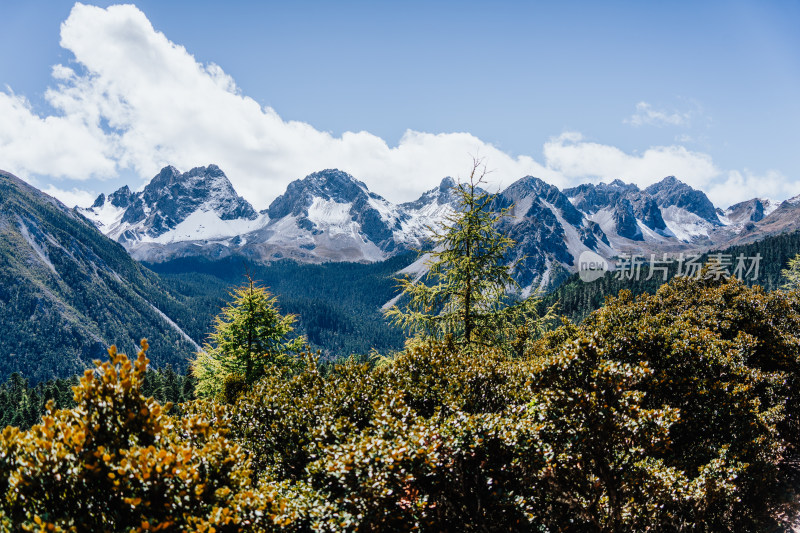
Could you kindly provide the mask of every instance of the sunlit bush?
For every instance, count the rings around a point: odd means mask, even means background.
[[[177,420],[166,414],[171,405],[162,406],[139,392],[149,360],[145,356],[147,345],[145,341],[134,362],[111,348],[109,360],[86,372],[75,390],[76,409],[46,413],[41,424],[24,431],[9,427],[4,430],[0,439],[0,482],[4,493],[0,508],[7,523],[30,530],[115,531],[230,531],[251,530],[259,525],[252,521],[270,522],[277,514],[278,505],[270,494],[251,490],[247,457],[238,445],[228,440],[210,418],[192,415]]]
[[[759,288],[749,288],[735,280],[727,281],[675,279],[654,294],[632,298],[625,290],[588,318],[580,327],[554,332],[539,342],[533,358],[553,359],[576,334],[591,338],[594,349],[610,364],[647,369],[628,389],[639,396],[642,409],[673,411],[676,415],[660,448],[655,449],[658,461],[684,483],[666,496],[678,496],[686,502],[674,510],[674,524],[704,523],[710,529],[760,530],[766,527],[793,498],[788,476],[789,456],[796,454],[800,349],[800,307],[792,297],[779,292],[766,294]],[[543,391],[553,387],[553,373],[537,374],[537,386]],[[578,376],[565,377],[559,369],[557,383],[566,388],[578,386]],[[616,440],[605,443],[611,450]],[[575,429],[585,426],[571,422]]]

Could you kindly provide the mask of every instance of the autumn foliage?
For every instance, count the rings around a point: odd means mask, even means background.
[[[567,323],[536,340],[531,335],[521,352],[491,347],[465,352],[452,342],[419,341],[393,358],[374,365],[350,359],[328,369],[308,354],[293,367],[275,365],[263,369],[263,376],[232,403],[199,400],[170,409],[140,394],[147,345],[133,362],[111,350],[109,360],[88,371],[75,391],[77,408],[50,413],[29,431],[5,428],[0,445],[0,511],[5,529],[96,531],[721,531],[773,531],[795,519],[800,406],[800,298],[796,292],[767,292],[732,281],[675,279],[653,295],[618,294],[580,325]]]
[[[1,506],[5,528],[50,531],[237,531],[258,513],[269,519],[274,503],[267,493],[255,493],[251,490],[246,454],[206,417],[190,415],[179,418],[169,416],[170,404],[163,406],[139,393],[148,362],[145,353],[148,345],[144,342],[135,362],[110,348],[109,360],[86,372],[75,390],[76,409],[46,413],[41,423],[24,432],[10,426],[3,431],[0,443],[0,488],[5,494]]]

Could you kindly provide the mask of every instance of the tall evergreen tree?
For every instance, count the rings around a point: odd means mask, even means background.
[[[787,267],[781,271],[782,276],[786,281],[781,287],[787,291],[800,290],[800,254],[796,254],[793,258],[789,259]]]
[[[507,214],[508,209],[496,210],[492,208],[496,197],[480,188],[485,182],[486,169],[480,160],[475,159],[468,181],[457,183],[454,189],[458,199],[459,208],[446,216],[440,228],[431,228],[434,247],[429,254],[428,271],[420,280],[409,277],[397,279],[407,302],[403,308],[395,305],[386,312],[391,321],[411,333],[425,338],[448,339],[459,345],[515,345],[529,335],[530,329],[542,323],[535,311],[535,298],[517,300],[513,294],[520,288],[511,275],[512,267],[507,264],[507,251],[516,243],[498,230],[499,223]]]
[[[233,301],[215,318],[214,329],[203,349],[192,363],[192,373],[197,380],[196,393],[200,396],[217,396],[231,379],[247,388],[264,375],[267,365],[292,366],[298,361],[294,353],[302,350],[306,342],[304,336],[292,337],[293,325],[296,319],[295,315],[282,315],[277,308],[277,299],[262,287],[257,286],[250,278],[248,284],[235,290],[231,294]]]

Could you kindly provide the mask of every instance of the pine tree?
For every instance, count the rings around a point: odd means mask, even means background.
[[[489,194],[480,187],[485,181],[486,169],[480,160],[475,160],[468,181],[459,183],[453,188],[460,206],[456,211],[447,215],[440,228],[431,228],[434,247],[429,253],[428,272],[423,278],[417,280],[407,277],[398,279],[399,285],[408,301],[403,309],[396,305],[385,313],[393,323],[422,338],[449,339],[460,345],[500,345],[518,351],[517,346],[529,337],[531,329],[537,329],[542,323],[535,310],[536,299],[531,297],[517,302],[512,294],[520,288],[511,275],[513,267],[507,264],[506,253],[516,243],[498,230],[498,225],[507,214],[508,209],[493,210],[496,195]]]
[[[263,288],[257,286],[250,278],[248,284],[235,290],[231,294],[233,301],[215,318],[213,331],[203,349],[192,363],[192,373],[197,380],[196,393],[200,396],[217,396],[230,383],[238,383],[240,387],[248,387],[265,374],[266,366],[273,365],[290,367],[298,363],[295,354],[305,346],[305,337],[292,337],[293,325],[296,319],[295,315],[281,315],[277,307],[277,299]]]
[[[783,290],[792,291],[800,290],[800,254],[796,254],[793,258],[789,259],[787,267],[781,271],[781,275],[786,281],[782,286]]]

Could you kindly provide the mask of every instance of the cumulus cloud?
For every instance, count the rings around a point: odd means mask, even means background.
[[[654,108],[651,104],[643,101],[636,104],[636,109],[635,113],[623,122],[636,126],[648,125],[659,126],[689,126],[691,121],[692,116],[692,112],[670,112]]]
[[[0,131],[0,160],[6,168],[21,175],[35,174],[82,179],[112,176],[116,171],[111,147],[100,127],[85,122],[79,114],[67,114],[63,116],[49,116],[42,118],[34,114],[28,101],[24,97],[16,95],[8,88],[6,92],[0,92],[0,117],[2,124]]]
[[[725,207],[751,198],[758,197],[782,200],[800,193],[800,181],[792,181],[778,171],[770,170],[762,174],[757,174],[750,171],[723,171],[716,166],[708,154],[688,150],[682,146],[663,146],[650,148],[640,155],[628,154],[615,147],[587,141],[578,132],[566,132],[546,143],[544,147],[545,163],[548,169],[561,175],[563,180],[570,183],[607,182],[618,179],[644,188],[664,178],[667,172],[695,188],[702,190],[716,206]]]
[[[562,175],[570,181],[606,181],[618,179],[645,187],[665,177],[665,171],[697,187],[703,187],[720,175],[720,171],[714,164],[709,155],[688,150],[682,146],[651,147],[640,155],[632,155],[612,146],[585,141],[579,132],[567,132],[547,142],[543,150],[546,166]]]
[[[653,147],[641,154],[630,154],[612,146],[587,141],[577,132],[566,132],[543,146],[544,165],[528,155],[513,157],[469,133],[428,133],[408,130],[395,147],[369,132],[347,132],[337,137],[302,122],[287,120],[243,93],[219,65],[199,63],[186,49],[155,30],[143,12],[132,5],[116,5],[105,9],[77,3],[61,27],[61,45],[75,57],[72,63],[52,67],[53,86],[44,95],[54,111],[45,117],[37,113],[26,99],[8,88],[0,94],[0,165],[21,176],[36,175],[70,180],[103,179],[133,172],[146,181],[169,163],[183,170],[215,162],[226,171],[238,192],[260,209],[282,192],[290,181],[325,168],[339,168],[351,173],[376,192],[393,201],[411,200],[446,176],[465,177],[471,166],[470,155],[484,157],[491,170],[489,187],[500,188],[527,174],[534,175],[563,188],[584,181],[620,178],[644,186],[671,174],[693,186],[746,199],[749,192],[763,189],[759,179],[720,171],[707,154],[690,151],[681,146]],[[689,116],[660,111],[641,101],[630,124],[682,124]],[[87,205],[93,198],[87,191],[51,186],[45,190],[67,202]],[[728,192],[724,184],[738,179],[742,186]]]
[[[154,29],[144,13],[131,5],[102,8],[76,4],[61,28],[61,46],[73,53],[78,67],[58,65],[52,70],[56,84],[45,96],[59,116],[37,117],[25,101],[11,94],[2,94],[0,116],[12,116],[26,134],[0,140],[0,154],[13,170],[79,179],[112,175],[121,169],[131,169],[144,178],[154,175],[163,165],[172,164],[184,170],[202,164],[215,163],[225,170],[240,193],[260,208],[283,191],[288,182],[320,169],[336,167],[351,172],[377,192],[397,201],[413,198],[445,176],[469,171],[470,153],[486,157],[498,176],[544,175],[548,173],[530,157],[511,157],[468,133],[432,134],[408,131],[395,148],[368,132],[348,132],[337,138],[301,122],[283,120],[274,109],[260,106],[254,99],[241,94],[233,79],[215,64],[200,64],[188,51]],[[25,148],[11,157],[17,147]]]
[[[51,184],[41,190],[51,196],[56,198],[68,207],[81,206],[90,206],[97,197],[97,193],[92,192],[76,188],[73,188],[68,190],[59,188]]]
[[[792,182],[780,172],[772,170],[759,174],[747,170],[743,171],[730,171],[703,190],[716,205],[725,208],[744,200],[756,197],[780,201],[800,194],[800,182]]]

